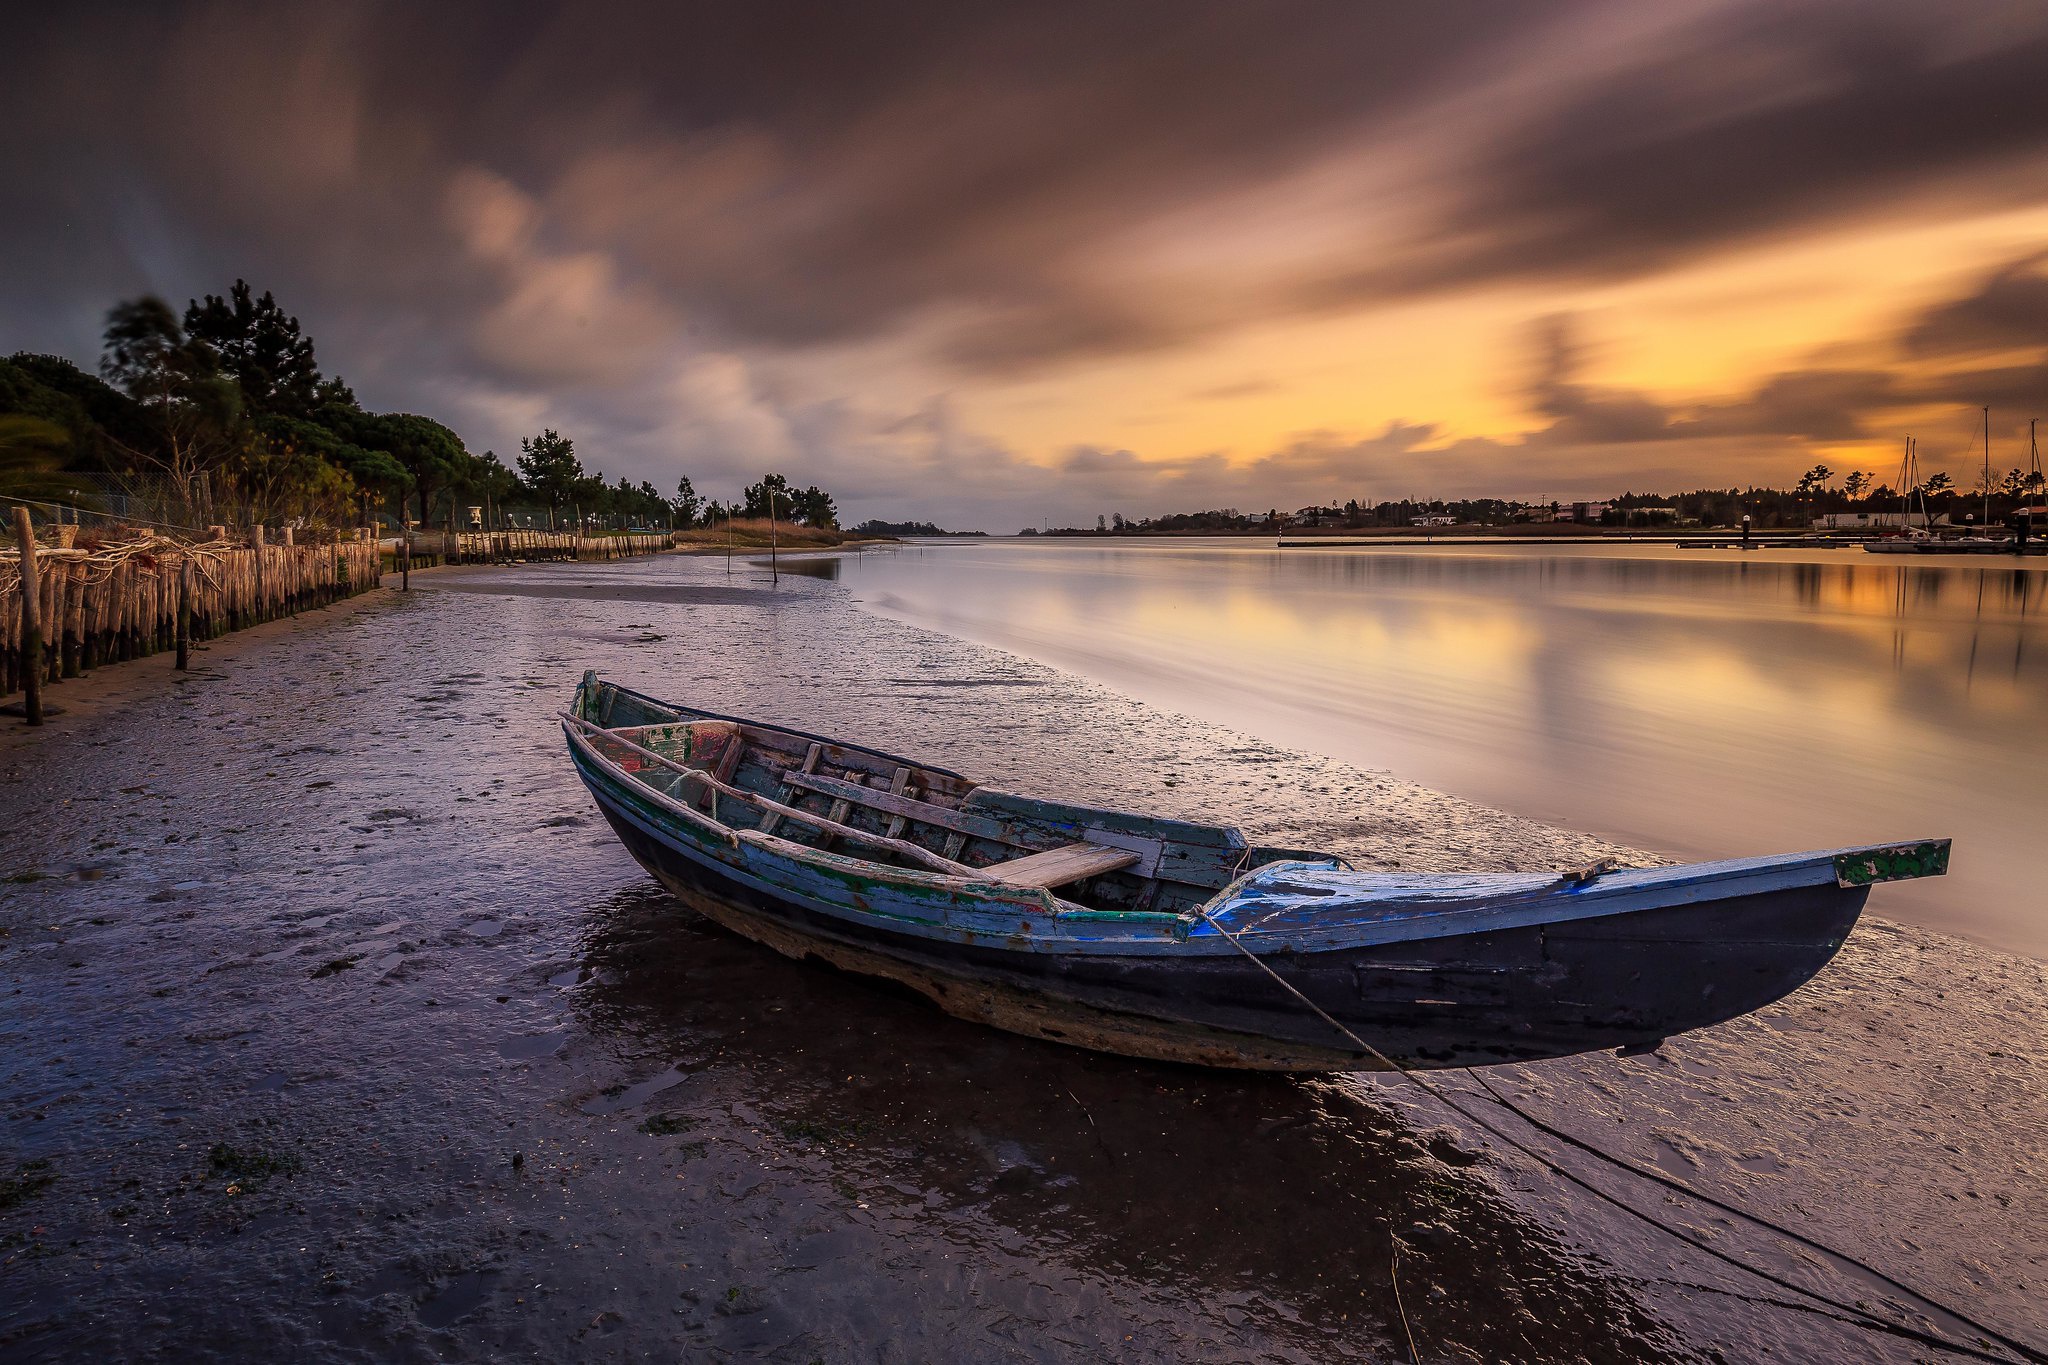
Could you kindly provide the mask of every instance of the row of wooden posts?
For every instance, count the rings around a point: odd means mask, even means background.
[[[29,724],[41,724],[43,688],[103,665],[176,649],[178,669],[188,668],[190,644],[357,594],[381,583],[386,548],[365,529],[353,539],[299,545],[288,529],[277,544],[255,527],[246,546],[217,539],[193,543],[154,540],[94,551],[38,545],[27,510],[15,508],[14,538],[21,551],[18,564],[0,559],[0,697],[22,691]],[[408,587],[410,570],[430,563],[615,557],[658,552],[673,545],[667,534],[583,538],[567,532],[503,531],[457,534],[422,532],[397,540],[393,564]]]
[[[410,554],[414,568],[441,563],[491,563],[521,561],[603,560],[656,553],[673,547],[673,535],[663,532],[591,536],[559,531],[517,530],[458,532],[416,530],[410,535]]]

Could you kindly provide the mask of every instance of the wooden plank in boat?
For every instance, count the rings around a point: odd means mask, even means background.
[[[889,791],[891,795],[901,797],[905,795],[911,776],[911,770],[907,767],[898,767],[893,775]],[[891,816],[884,831],[886,836],[892,838],[900,837],[905,824],[905,817],[899,813]]]
[[[830,822],[843,825],[851,811],[853,803],[851,799],[843,796],[834,800],[829,808],[827,817]],[[821,830],[819,848],[830,850],[836,837],[831,830]],[[864,788],[862,783],[855,782],[847,785]]]
[[[979,870],[978,875],[1003,885],[1048,889],[1128,867],[1140,860],[1140,854],[1134,851],[1084,842],[1065,845],[1016,859],[989,865]]]
[[[1013,815],[1047,824],[1113,831],[1160,839],[1168,843],[1240,851],[1247,847],[1241,833],[1234,828],[1033,798],[984,786],[975,791],[969,801],[970,805],[993,816]]]
[[[900,815],[914,822],[936,826],[970,836],[1025,847],[1014,827],[1001,821],[902,795],[879,791],[854,782],[818,774],[792,771],[783,775],[790,786],[866,806],[890,815]]]
[[[729,783],[732,775],[738,765],[746,743],[737,727],[733,727],[726,734],[724,747],[714,766],[706,770],[720,783]],[[719,819],[718,808],[718,791],[714,788],[707,788],[707,811],[715,821]]]
[[[807,774],[814,770],[821,755],[822,744],[814,741],[810,743],[800,771]],[[779,812],[770,812],[760,827],[760,833],[773,834],[783,818]],[[796,791],[786,779],[779,787],[777,799],[786,805],[791,803]]]

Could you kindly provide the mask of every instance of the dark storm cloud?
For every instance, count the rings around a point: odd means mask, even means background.
[[[1536,372],[1526,396],[1531,412],[1552,419],[1545,439],[1588,446],[1667,439],[1672,433],[1672,414],[1661,404],[1640,393],[1624,389],[1596,389],[1579,382],[1584,356],[1570,316],[1554,315],[1537,321],[1531,332]]]
[[[1048,0],[992,6],[898,1],[876,4],[174,6],[43,11],[20,22],[0,63],[16,112],[0,141],[8,170],[0,242],[25,270],[8,302],[33,315],[64,311],[76,335],[80,294],[217,289],[226,273],[255,273],[287,293],[405,299],[453,333],[506,287],[451,232],[442,201],[466,169],[489,173],[531,197],[547,224],[539,246],[563,252],[597,243],[614,258],[619,287],[652,292],[673,320],[742,342],[789,346],[870,338],[931,307],[965,314],[943,350],[969,369],[1007,370],[1052,357],[1156,347],[1186,335],[1191,323],[1119,295],[1075,265],[1102,237],[1146,216],[1288,170],[1456,73],[1461,62],[1548,20],[1538,5],[1334,5],[1305,0],[1256,5]],[[476,360],[498,381],[535,378],[485,347]]]
[[[1973,293],[1927,311],[1905,335],[1906,346],[1916,355],[1937,356],[2048,346],[2048,251],[2030,253],[1991,272]]]
[[[1469,54],[1508,42],[1544,18],[1535,6],[1117,3],[1052,2],[1010,6],[824,7],[818,20],[722,23],[703,41],[678,44],[676,67],[592,112],[593,129],[560,158],[558,207],[568,221],[626,245],[651,277],[701,302],[720,325],[750,339],[791,345],[865,337],[936,305],[974,311],[944,350],[965,368],[1003,372],[1049,358],[1152,348],[1186,336],[1189,323],[1086,275],[1085,259],[1103,238],[1150,216],[1291,170],[1449,77]],[[566,60],[568,72],[616,72],[609,41],[585,37]],[[729,106],[695,88],[708,65],[714,91],[750,89]]]
[[[2032,4],[1927,5],[1899,0],[1855,4],[1791,0],[1736,8],[1672,33],[1615,70],[1591,79],[1548,110],[1482,138],[1482,151],[1451,173],[1448,208],[1406,254],[1317,284],[1304,296],[1325,301],[1413,293],[1512,278],[1620,279],[1675,265],[1722,247],[1850,216],[1912,211],[1930,195],[1954,205],[2037,201],[2048,184],[2048,12]]]

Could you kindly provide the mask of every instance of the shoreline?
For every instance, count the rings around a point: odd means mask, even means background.
[[[46,717],[42,730],[59,726],[71,713],[86,714],[116,698],[131,702],[178,681],[174,651],[166,647],[126,659],[106,661],[74,675],[45,681],[42,688]],[[218,662],[234,658],[230,643],[305,621],[320,621],[323,613],[352,613],[383,593],[398,593],[396,568],[380,571],[378,581],[346,596],[210,636],[195,634],[191,643],[194,674],[209,656]],[[428,584],[494,570],[568,564],[612,564],[670,556],[701,557],[728,554],[726,547],[685,544],[649,552],[576,561],[537,560],[415,563],[413,575],[430,575]],[[850,540],[836,546],[799,546],[781,552],[787,557],[810,557],[860,551],[871,546],[902,543],[890,538]],[[0,715],[0,746],[31,742],[38,732],[16,715]],[[735,557],[767,554],[769,546],[734,546],[730,552]],[[20,701],[20,690],[0,694],[0,701]],[[52,658],[52,646],[46,641],[45,658]],[[131,677],[137,680],[131,687],[123,684]],[[52,706],[63,710],[49,715]]]

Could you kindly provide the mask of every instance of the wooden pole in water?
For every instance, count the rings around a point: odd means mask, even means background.
[[[176,624],[176,667],[178,671],[188,671],[191,635],[193,601],[196,573],[195,562],[188,551],[182,560],[179,577],[179,593]]]
[[[1988,406],[1985,410],[1985,534],[1991,534],[1991,410]]]
[[[409,575],[411,555],[411,533],[409,505],[402,501],[400,524],[400,551],[401,591],[409,591]]]
[[[779,568],[777,562],[776,501],[775,489],[769,487],[769,501],[771,536],[771,585],[779,585]]]
[[[41,690],[42,684],[42,626],[34,534],[27,507],[17,506],[14,513],[15,529],[20,548],[23,607],[23,680],[25,719],[29,726],[43,725]]]

